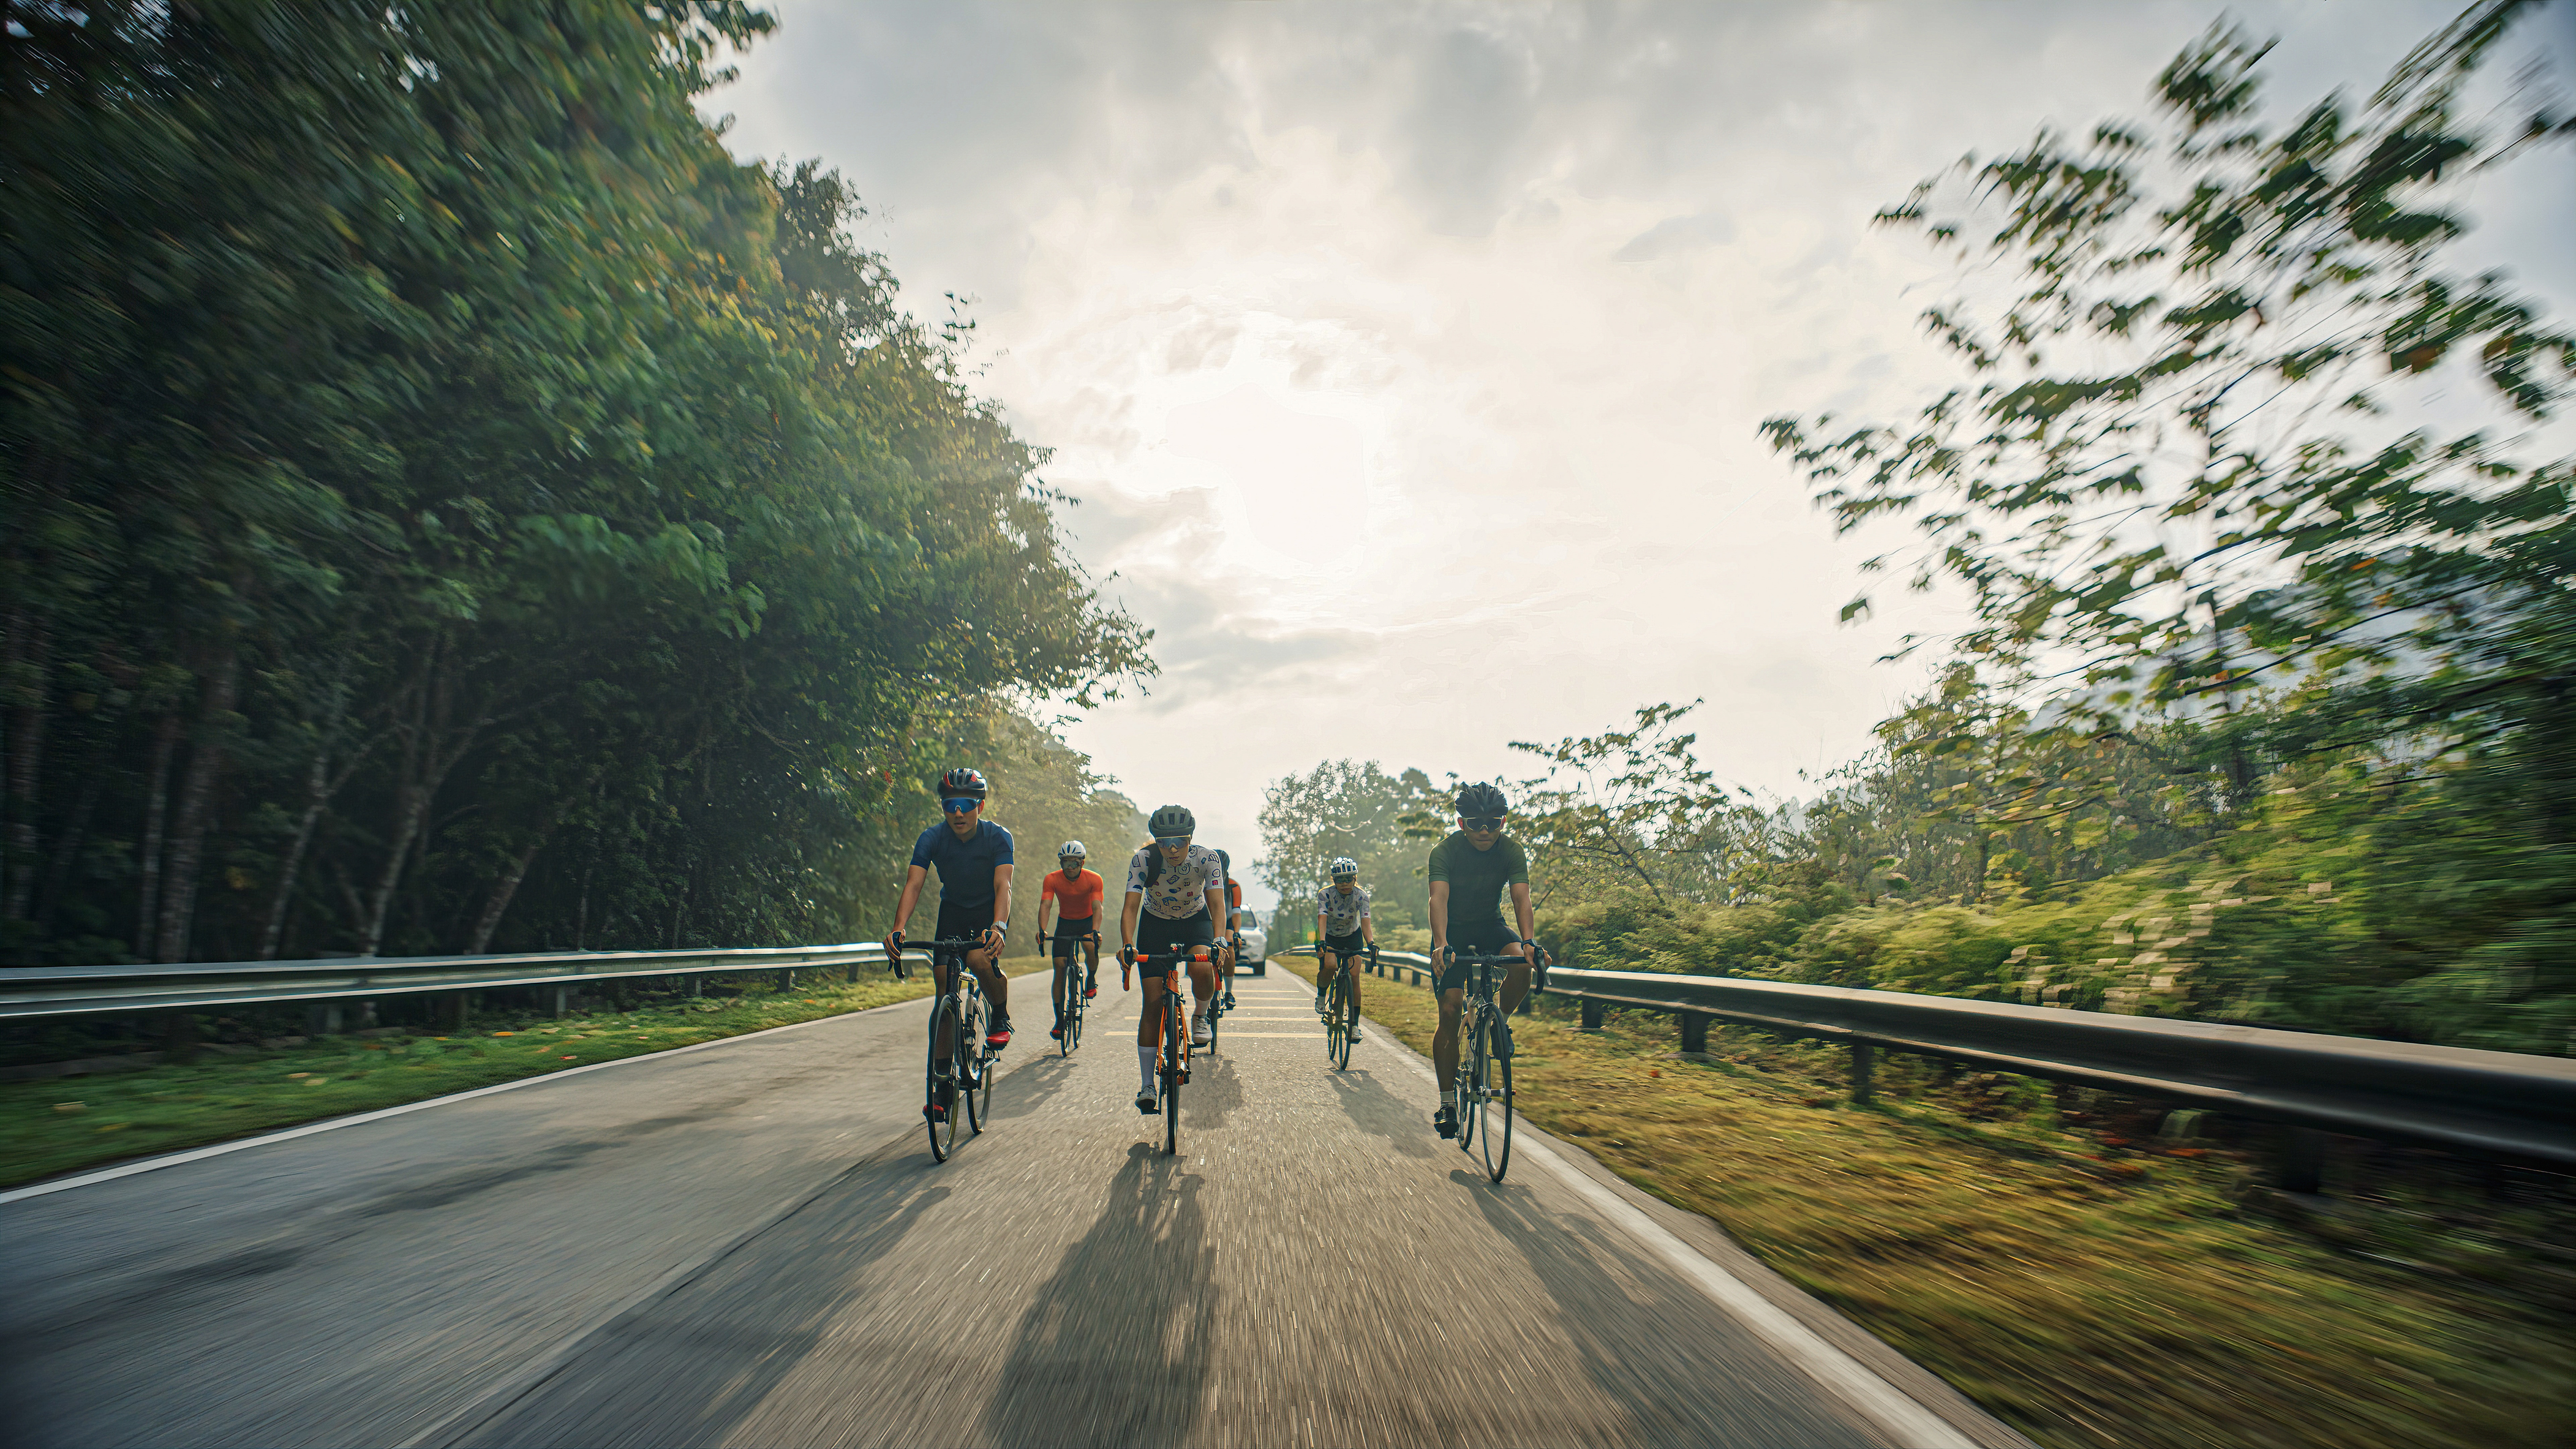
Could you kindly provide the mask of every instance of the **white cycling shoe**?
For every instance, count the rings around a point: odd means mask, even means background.
[[[1205,1016],[1194,1016],[1190,1028],[1192,1048],[1204,1047],[1208,1045],[1211,1039],[1211,1029]]]

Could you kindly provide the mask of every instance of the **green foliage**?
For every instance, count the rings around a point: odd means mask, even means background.
[[[8,792],[0,864],[0,933],[13,960],[82,960],[778,942],[859,935],[879,907],[860,889],[907,840],[936,749],[1001,698],[1093,698],[1149,668],[1142,631],[1100,600],[1058,543],[1042,459],[964,386],[957,329],[926,330],[900,309],[891,273],[848,239],[857,200],[818,166],[738,166],[691,108],[718,46],[750,44],[771,22],[738,3],[384,6],[225,2],[30,12],[8,51],[0,159],[13,200],[0,238],[7,488],[0,557]],[[1052,755],[1028,777],[1087,789],[1078,763]]]
[[[1445,833],[1455,789],[1436,786],[1425,772],[1412,768],[1390,776],[1376,762],[1324,761],[1306,776],[1286,776],[1266,787],[1259,817],[1263,855],[1253,867],[1280,898],[1278,946],[1293,944],[1311,932],[1315,893],[1330,881],[1326,868],[1333,857],[1348,855],[1360,864],[1362,884],[1372,892],[1372,918],[1383,940],[1394,930],[1429,923],[1426,860],[1430,847]]]

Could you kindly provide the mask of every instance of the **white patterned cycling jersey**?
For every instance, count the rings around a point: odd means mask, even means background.
[[[1145,910],[1162,919],[1183,920],[1206,912],[1205,892],[1224,885],[1224,866],[1216,851],[1193,844],[1188,849],[1183,863],[1177,866],[1161,860],[1158,874],[1149,881],[1148,876],[1161,852],[1149,843],[1131,857],[1126,890],[1143,893]]]
[[[1361,921],[1369,917],[1370,894],[1365,888],[1357,888],[1346,896],[1336,887],[1328,885],[1319,890],[1316,912],[1324,918],[1328,935],[1347,936],[1359,929]]]

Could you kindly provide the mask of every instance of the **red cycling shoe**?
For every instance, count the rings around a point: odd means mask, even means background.
[[[987,1031],[986,1042],[988,1049],[999,1050],[1007,1047],[1012,1038],[1012,1031],[1007,1022],[997,1022]]]

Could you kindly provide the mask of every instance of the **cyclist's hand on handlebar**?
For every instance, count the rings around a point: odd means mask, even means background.
[[[998,922],[986,927],[982,934],[982,939],[986,950],[996,956],[1000,954],[1006,941],[1006,928]]]
[[[1122,991],[1133,989],[1131,977],[1136,961],[1136,953],[1132,945],[1120,947],[1118,954],[1120,966]]]

